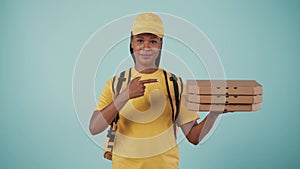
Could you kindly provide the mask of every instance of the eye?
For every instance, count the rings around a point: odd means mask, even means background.
[[[135,40],[139,43],[143,43],[145,41],[141,39],[139,39]]]
[[[150,43],[152,44],[156,44],[158,42],[155,40],[151,40]]]

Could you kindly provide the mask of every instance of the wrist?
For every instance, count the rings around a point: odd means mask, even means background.
[[[209,114],[209,115],[214,116],[218,116],[222,114],[224,112],[218,111],[211,111]]]
[[[122,92],[116,97],[115,96],[114,103],[115,105],[118,110],[119,110],[126,104],[129,99],[129,97],[128,92],[124,91]]]

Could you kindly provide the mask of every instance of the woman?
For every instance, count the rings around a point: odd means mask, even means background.
[[[219,113],[210,113],[199,125],[196,120],[200,118],[197,112],[188,111],[182,103],[177,107],[171,105],[168,101],[175,97],[168,90],[169,86],[165,83],[169,81],[163,70],[159,68],[164,32],[163,23],[159,16],[152,13],[142,13],[137,16],[132,25],[131,32],[130,51],[134,60],[135,66],[126,71],[126,82],[120,92],[115,95],[114,86],[114,78],[108,80],[102,92],[97,105],[90,122],[90,132],[94,135],[100,133],[118,117],[116,137],[114,141],[114,146],[112,160],[112,169],[119,169],[177,169],[179,158],[178,147],[176,141],[177,126],[181,128],[189,142],[196,145],[206,135],[213,125]],[[176,119],[172,118],[174,114],[174,109],[178,109],[178,115]]]

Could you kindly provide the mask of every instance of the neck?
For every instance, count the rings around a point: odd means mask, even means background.
[[[154,67],[146,68],[135,66],[135,68],[139,73],[150,74],[155,72],[156,70],[157,72],[158,67]]]

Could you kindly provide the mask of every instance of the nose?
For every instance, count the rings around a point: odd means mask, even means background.
[[[149,50],[150,49],[150,45],[148,41],[145,41],[143,45],[143,49],[145,50]]]

